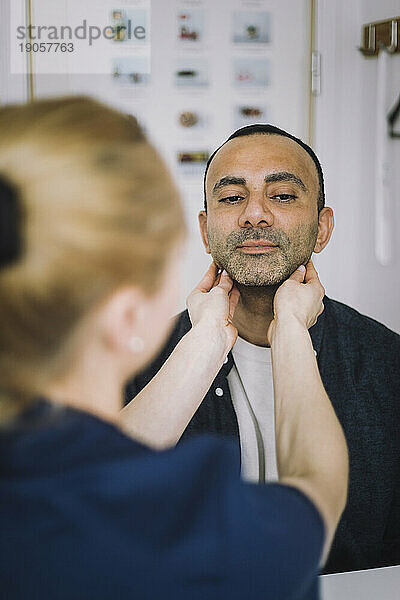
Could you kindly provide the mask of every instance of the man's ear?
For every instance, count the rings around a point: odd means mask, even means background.
[[[206,253],[210,254],[210,250],[208,241],[207,226],[207,215],[206,211],[202,210],[199,214],[198,216],[201,236],[206,252]]]
[[[333,210],[329,207],[325,207],[320,211],[319,215],[318,234],[314,250],[315,254],[321,252],[329,242],[334,226],[334,217]]]

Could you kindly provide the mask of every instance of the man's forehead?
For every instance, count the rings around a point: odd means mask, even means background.
[[[209,168],[206,181],[207,185],[221,174],[226,176],[228,168],[231,175],[241,175],[240,170],[249,170],[253,168],[258,168],[266,172],[273,171],[277,167],[286,171],[296,170],[308,173],[310,177],[318,179],[318,174],[314,162],[305,149],[293,140],[284,136],[273,134],[255,134],[248,136],[243,136],[230,140],[220,148],[211,162]]]

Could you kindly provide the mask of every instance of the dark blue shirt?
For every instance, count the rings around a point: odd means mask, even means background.
[[[156,452],[130,439],[113,426],[83,412],[53,407],[43,401],[11,426],[0,429],[0,596],[9,600],[60,600],[137,598],[141,600],[172,599],[204,600],[243,599],[315,599],[317,595],[317,575],[324,534],[323,522],[314,505],[295,488],[277,484],[263,485],[243,484],[239,478],[240,462],[233,444],[212,436],[201,436],[168,451]]]
[[[340,521],[324,571],[330,573],[400,564],[400,336],[374,320],[359,313],[350,307],[324,296],[325,309],[310,331],[322,380],[345,434],[349,450],[350,468],[348,503]],[[184,440],[206,432],[231,438],[239,449],[239,430],[227,378],[233,363],[231,352],[183,435]],[[128,384],[126,392],[127,401],[135,396],[157,372],[180,340],[192,327],[186,310],[180,315],[165,347],[149,367]]]

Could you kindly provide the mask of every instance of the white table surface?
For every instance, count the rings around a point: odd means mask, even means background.
[[[397,566],[375,569],[326,575],[320,577],[321,600],[400,600],[400,565]]]

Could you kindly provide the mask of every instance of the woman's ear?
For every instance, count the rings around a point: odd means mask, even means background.
[[[204,247],[205,247],[206,253],[211,254],[208,241],[207,226],[207,215],[206,211],[202,210],[198,215],[200,230],[201,235]]]
[[[100,323],[100,327],[103,335],[103,339],[110,351],[126,351],[129,347],[130,341],[133,337],[137,336],[137,332],[140,327],[140,314],[143,304],[142,292],[138,289],[132,286],[128,286],[115,291],[106,301],[101,308]]]
[[[329,242],[334,226],[334,217],[333,210],[329,207],[325,207],[320,211],[319,215],[318,234],[314,250],[315,254],[321,252]]]

